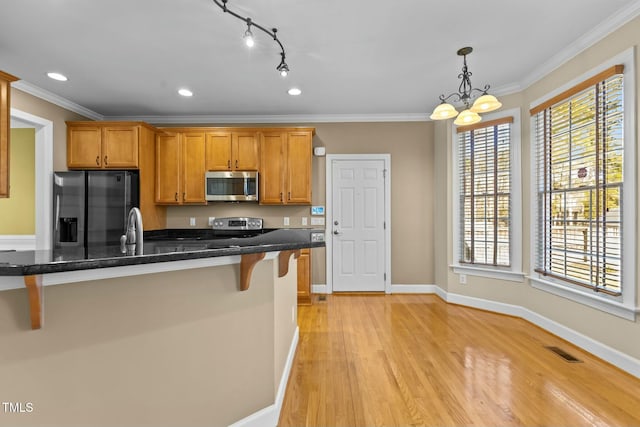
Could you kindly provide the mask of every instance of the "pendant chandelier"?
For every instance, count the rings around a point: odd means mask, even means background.
[[[470,77],[472,73],[468,71],[466,60],[466,56],[473,51],[472,47],[463,47],[457,51],[457,55],[463,56],[463,64],[462,73],[457,76],[461,81],[458,91],[446,96],[441,94],[439,98],[441,102],[434,110],[430,117],[433,120],[442,120],[457,117],[453,124],[458,126],[465,125],[471,125],[480,122],[482,119],[478,113],[485,113],[499,109],[502,105],[496,97],[487,93],[490,87],[489,85],[485,85],[483,89],[473,88],[470,81]],[[455,102],[462,102],[466,108],[462,112],[458,113],[454,106],[446,102],[451,99]],[[481,95],[471,104],[474,91]]]

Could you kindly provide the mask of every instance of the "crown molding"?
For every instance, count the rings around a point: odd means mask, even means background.
[[[597,25],[535,69],[520,82],[520,87],[524,89],[527,88],[576,56],[580,53],[603,39],[608,35],[621,27],[633,19],[640,15],[640,0],[636,0],[628,6],[621,9]]]
[[[405,114],[328,114],[324,115],[320,114],[300,115],[203,115],[181,116],[108,116],[103,119],[107,120],[120,121],[143,121],[152,124],[222,124],[245,123],[257,124],[266,123],[319,123],[342,122],[407,122],[428,121],[428,117],[427,113],[407,113]]]
[[[104,116],[96,112],[53,93],[27,82],[22,79],[11,84],[12,89],[14,88],[63,108],[94,120],[104,120]]]

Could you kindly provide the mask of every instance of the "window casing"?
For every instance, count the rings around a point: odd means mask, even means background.
[[[506,117],[470,127],[458,127],[458,138],[459,202],[459,235],[458,258],[460,264],[496,267],[509,267],[511,263],[511,247],[512,243],[511,222],[512,215],[511,206],[511,137],[513,117]]]

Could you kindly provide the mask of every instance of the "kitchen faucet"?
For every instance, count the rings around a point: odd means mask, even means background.
[[[141,213],[139,209],[135,207],[130,209],[128,216],[125,234],[121,236],[121,249],[122,253],[126,253],[128,255],[143,255],[143,226]]]

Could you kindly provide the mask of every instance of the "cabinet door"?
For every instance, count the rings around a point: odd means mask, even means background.
[[[73,168],[94,169],[102,167],[101,142],[102,134],[100,126],[81,126],[77,127],[67,126],[67,162],[68,168]]]
[[[138,126],[106,126],[102,128],[102,153],[103,167],[120,169],[127,168],[138,168],[138,152],[139,130]]]
[[[180,141],[178,134],[165,134],[156,136],[156,203],[163,204],[180,204],[179,196],[181,183],[180,165],[181,159]]]
[[[284,204],[284,169],[286,165],[285,159],[286,153],[286,134],[279,132],[266,132],[261,134],[260,153],[261,159],[259,182],[260,191],[259,198],[261,204]]]
[[[0,71],[0,198],[8,198],[10,193],[10,161],[9,157],[10,151],[10,122],[11,94],[11,82],[18,80],[15,76]]]
[[[182,145],[182,174],[183,178],[182,199],[182,203],[198,203],[202,204],[206,203],[205,194],[205,181],[204,177],[205,173],[205,136],[203,132],[187,132],[182,135],[181,143]]]
[[[210,132],[206,134],[206,159],[205,166],[207,171],[224,171],[231,170],[232,167],[231,156],[232,137],[231,132],[220,131],[222,132]]]
[[[312,301],[311,300],[311,253],[310,249],[301,249],[300,255],[297,261],[297,301],[299,305],[310,305]]]
[[[258,170],[259,162],[259,146],[258,139],[255,132],[234,132],[232,135],[232,169],[246,171],[246,170],[253,171]]]
[[[311,179],[312,137],[311,132],[288,132],[287,141],[288,152],[287,156],[286,203],[297,204],[311,204]]]

